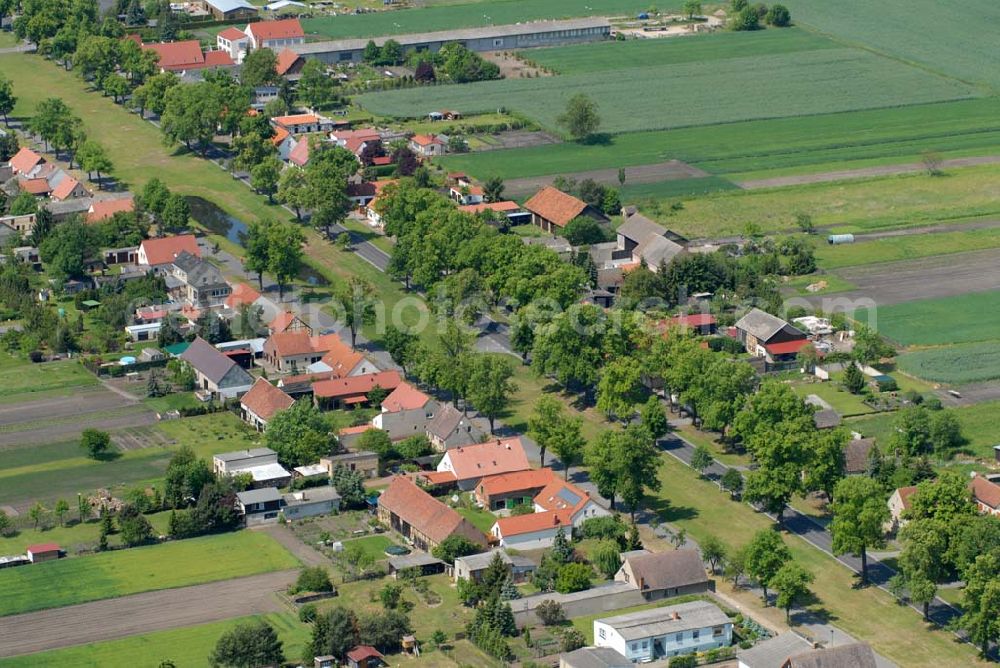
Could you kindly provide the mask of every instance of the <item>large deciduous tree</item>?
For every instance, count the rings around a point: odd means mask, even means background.
[[[884,491],[877,481],[866,477],[856,476],[843,479],[836,485],[832,510],[833,518],[829,528],[833,538],[832,547],[835,554],[850,553],[861,557],[861,583],[867,585],[867,550],[871,548],[878,549],[885,545],[884,528],[889,519],[889,513]]]
[[[600,125],[600,119],[597,109],[597,105],[586,94],[578,93],[568,100],[565,112],[556,118],[556,123],[565,129],[574,141],[584,141],[597,132]]]

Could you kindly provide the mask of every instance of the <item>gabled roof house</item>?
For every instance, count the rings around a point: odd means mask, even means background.
[[[396,476],[378,499],[378,519],[410,541],[419,549],[429,551],[450,536],[457,535],[462,536],[479,545],[486,546],[485,536],[468,521],[451,508],[431,496],[404,476]]]

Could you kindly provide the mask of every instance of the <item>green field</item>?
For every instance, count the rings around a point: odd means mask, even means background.
[[[569,98],[583,90],[597,103],[602,119],[601,129],[611,134],[724,123],[746,120],[795,116],[926,103],[978,96],[974,88],[858,49],[834,48],[710,61],[647,66],[528,79],[510,79],[436,88],[432,97],[422,87],[365,94],[357,98],[360,104],[376,115],[417,118],[436,108],[456,109],[468,114],[508,107],[554,130]]]
[[[134,668],[140,666],[155,666],[168,658],[177,666],[183,668],[209,666],[208,658],[220,636],[235,625],[256,618],[246,617],[201,625],[149,633],[144,635],[88,644],[19,657],[0,659],[0,668],[60,668],[71,666],[78,668]],[[283,649],[287,659],[297,659],[309,640],[309,627],[299,622],[293,614],[288,612],[265,615],[258,617],[274,627],[283,643]]]
[[[874,410],[863,403],[860,396],[852,394],[843,389],[839,383],[833,382],[796,383],[793,388],[796,394],[804,399],[811,394],[815,395],[830,404],[835,411],[843,417],[870,413]]]
[[[953,3],[936,0],[884,0],[877,2],[862,0],[844,0],[834,3],[823,0],[789,0],[787,4],[796,23],[803,24],[849,42],[862,44],[866,47],[956,78],[1000,88],[1000,49],[995,48],[997,27],[1000,23],[1000,5],[993,0],[971,0],[961,3],[960,8]]]
[[[467,3],[398,11],[385,11],[354,16],[339,16],[310,19],[302,21],[305,32],[333,39],[415,33],[494,25],[502,25],[549,19],[560,19],[590,16],[631,16],[647,9],[649,4],[633,0],[496,0],[482,3]],[[667,10],[669,6],[658,5],[661,10]]]
[[[822,240],[817,241],[816,256],[819,266],[827,270],[845,267],[903,260],[946,254],[966,252],[1000,247],[1000,233],[996,228],[926,234],[917,234],[842,245],[831,245]]]
[[[778,170],[809,171],[840,168],[845,163],[861,161],[891,163],[919,161],[922,150],[934,150],[944,155],[965,154],[989,155],[1000,151],[1000,98],[983,98],[972,100],[801,117],[775,119],[611,136],[606,144],[584,145],[572,143],[454,155],[438,160],[446,169],[466,171],[482,178],[495,175],[504,179],[574,172],[584,169],[598,169],[656,163],[676,158],[717,174],[736,174]]]
[[[953,409],[961,424],[963,436],[967,439],[966,448],[976,457],[993,462],[994,458],[993,446],[997,444],[997,435],[1000,431],[1000,401],[991,401]],[[892,434],[894,415],[890,413],[885,413],[852,420],[847,425],[868,437],[873,437],[884,446]]]
[[[298,567],[299,561],[266,534],[249,531],[238,532],[170,542],[164,544],[96,554],[0,571],[0,589],[5,593],[0,599],[0,616],[68,605],[161,589],[173,588]]]
[[[88,493],[97,488],[153,482],[161,477],[174,451],[181,445],[191,445],[200,457],[210,458],[212,454],[253,446],[252,435],[234,414],[224,413],[163,422],[150,427],[131,429],[130,433],[139,437],[157,432],[173,442],[128,451],[111,460],[99,461],[85,457],[75,441],[44,444],[26,444],[0,450],[0,504],[15,504],[37,499],[44,501],[59,498],[74,500],[78,492]]]
[[[905,353],[898,358],[899,367],[908,373],[928,380],[953,384],[961,384],[1000,379],[1000,343],[991,342],[939,347]],[[994,433],[994,441],[998,434]]]
[[[47,542],[54,542],[60,545],[67,554],[72,555],[84,550],[93,550],[99,545],[100,525],[96,518],[82,524],[77,522],[78,516],[75,507],[75,499],[67,499],[71,506],[71,512],[66,515],[67,525],[40,529],[28,528],[19,529],[15,534],[8,536],[0,536],[0,554],[6,555],[23,553],[28,545]],[[168,530],[170,511],[145,515],[159,535],[165,535]],[[121,545],[120,534],[115,533],[109,537],[109,545],[115,547]]]
[[[495,523],[497,519],[494,514],[482,508],[471,507],[467,508],[456,508],[457,512],[485,534],[489,534],[492,527]]]
[[[33,400],[45,397],[64,396],[71,394],[78,388],[97,385],[97,378],[77,362],[52,362],[33,364],[23,359],[4,354],[0,358],[0,403],[8,403]]]
[[[967,294],[944,298],[921,300],[880,307],[877,312],[877,330],[884,336],[902,345],[920,345],[924,346],[979,342],[997,339],[1000,325],[1000,291]],[[862,315],[858,320],[867,321]]]

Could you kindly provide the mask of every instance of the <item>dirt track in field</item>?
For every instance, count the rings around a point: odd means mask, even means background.
[[[827,295],[806,297],[815,307],[824,308],[823,300],[872,300],[877,307],[924,299],[949,297],[969,293],[980,292],[1000,289],[1000,249],[985,250],[910,260],[845,268],[833,272],[857,286],[855,290]]]
[[[297,570],[288,570],[207,584],[146,593],[0,618],[0,656],[13,656],[162,630],[212,622],[236,617],[280,611],[284,607],[274,594],[283,590],[297,578]]]
[[[625,168],[626,176],[626,185],[653,183],[664,181],[693,178],[700,178],[708,176],[706,172],[684,162],[673,160],[666,162]],[[516,197],[532,194],[541,188],[552,183],[556,175],[514,179],[505,182],[507,196]],[[564,174],[562,176],[579,181],[589,178],[601,184],[618,187],[618,168],[603,169]]]
[[[734,182],[740,187],[747,190],[808,184],[911,173],[926,171],[927,167],[924,163],[906,163],[908,164],[887,165],[812,174],[794,175]],[[958,158],[941,161],[939,168],[964,167],[1000,163],[1000,156],[979,156],[977,157]]]
[[[156,422],[156,414],[138,403],[101,387],[79,389],[73,395],[0,405],[0,452],[6,446],[35,443],[49,443],[75,438],[85,428],[112,429],[150,425]]]

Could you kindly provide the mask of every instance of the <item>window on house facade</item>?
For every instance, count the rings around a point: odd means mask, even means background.
[[[606,631],[604,628],[600,628],[599,631],[599,636],[602,640],[606,638]]]
[[[632,652],[637,652],[638,650],[638,643],[631,643],[630,648]]]
[[[714,627],[713,630],[713,637],[718,637],[723,635],[724,633],[724,628],[722,627]]]
[[[698,640],[700,635],[700,630],[695,630],[692,632],[692,636],[694,640]]]
[[[675,642],[679,643],[682,642],[683,637],[683,633],[677,633],[675,636]]]

